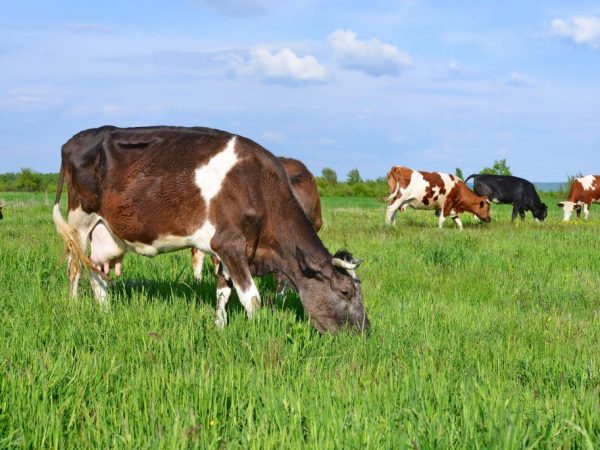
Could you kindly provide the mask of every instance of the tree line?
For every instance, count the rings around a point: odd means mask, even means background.
[[[328,197],[334,196],[341,197],[370,197],[382,199],[389,194],[385,177],[380,177],[373,180],[364,180],[356,167],[347,173],[344,181],[340,181],[336,172],[331,168],[327,167],[322,170],[320,176],[315,176],[320,195]],[[38,173],[29,168],[23,168],[20,172],[0,174],[0,192],[55,192],[58,181],[58,173]],[[495,160],[491,167],[485,167],[478,173],[485,174],[512,175],[510,168],[507,164],[506,159]],[[464,174],[460,168],[456,168],[455,175],[464,180]],[[573,176],[567,181],[572,181]]]

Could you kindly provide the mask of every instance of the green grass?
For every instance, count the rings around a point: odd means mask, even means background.
[[[359,271],[372,329],[367,338],[345,333],[321,336],[306,322],[295,294],[264,308],[249,322],[235,298],[230,303],[230,325],[220,332],[213,324],[215,285],[209,266],[205,266],[205,283],[199,287],[193,280],[189,252],[180,252],[151,259],[128,254],[124,264],[124,277],[113,286],[111,311],[104,314],[93,301],[87,280],[82,280],[81,298],[70,300],[61,245],[50,220],[51,199],[43,195],[1,194],[8,203],[0,229],[0,448],[297,448],[593,448],[600,445],[600,208],[592,208],[590,222],[561,223],[561,211],[550,200],[549,222],[537,226],[529,216],[525,224],[510,225],[510,207],[493,207],[494,223],[480,226],[464,215],[465,230],[460,234],[450,222],[440,231],[433,213],[410,210],[399,215],[396,228],[384,225],[384,205],[369,199],[323,199],[325,225],[320,235],[332,251],[344,246],[365,260]],[[274,299],[274,282],[265,278],[258,283],[264,300]]]

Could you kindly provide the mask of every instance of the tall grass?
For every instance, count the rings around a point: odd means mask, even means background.
[[[438,231],[433,213],[410,210],[399,215],[397,227],[384,225],[384,206],[370,199],[324,198],[325,225],[321,235],[330,250],[345,247],[366,260],[359,270],[372,329],[365,339],[348,333],[320,336],[309,325],[294,294],[276,299],[272,280],[265,278],[258,283],[264,300],[273,302],[249,322],[235,299],[230,302],[230,324],[222,332],[213,325],[215,283],[207,264],[202,287],[194,283],[188,251],[149,259],[129,254],[124,261],[124,278],[113,285],[110,312],[105,314],[94,302],[86,282],[80,300],[70,300],[60,244],[50,220],[50,202],[42,195],[9,194],[0,232],[0,448],[182,448],[595,448],[600,442],[600,254],[598,248],[600,210],[591,209],[592,221],[562,224],[560,210],[551,204],[548,222],[537,226],[530,219],[510,225],[510,208],[493,206],[494,223],[482,226],[465,217],[465,231],[460,233],[450,224]]]

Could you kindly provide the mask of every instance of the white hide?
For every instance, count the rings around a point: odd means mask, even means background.
[[[409,205],[416,209],[437,209],[441,211],[448,195],[459,179],[457,178],[452,179],[449,174],[439,173],[444,184],[445,190],[445,194],[440,194],[440,187],[436,185],[433,189],[433,197],[438,196],[436,201],[429,197],[429,205],[424,205],[423,200],[427,194],[426,190],[429,186],[429,182],[424,179],[421,173],[413,170],[409,184],[404,189],[400,188],[396,189],[397,193],[396,200],[387,208],[386,217],[387,223],[393,223],[396,214],[398,210],[405,211]],[[439,224],[441,227],[445,219],[440,215]]]
[[[589,175],[579,178],[575,179],[580,182],[584,190],[591,190],[593,185],[596,178],[594,175]]]

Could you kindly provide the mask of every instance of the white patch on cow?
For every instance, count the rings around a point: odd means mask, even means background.
[[[108,296],[108,285],[107,281],[98,274],[90,270],[90,276],[91,284],[94,295],[95,298],[104,310],[108,311],[109,307]]]
[[[566,222],[570,220],[572,214],[575,206],[575,203],[570,201],[564,201],[563,203],[562,201],[562,205],[564,216],[562,220]]]
[[[193,255],[192,263],[194,276],[197,281],[200,282],[202,278],[204,255],[200,250],[196,250]]]
[[[107,264],[120,257],[125,253],[125,247],[121,241],[110,232],[103,221],[99,221],[95,226],[91,232],[91,240],[90,245],[91,249],[90,258],[95,265],[102,265]]]
[[[207,204],[219,193],[226,175],[237,162],[238,160],[235,150],[235,145],[237,136],[233,136],[228,142],[224,150],[212,157],[207,164],[195,170],[195,181],[197,185],[201,190],[202,196]]]
[[[587,204],[583,204],[583,208],[584,216],[585,220],[588,220],[589,216],[589,206]]]
[[[458,225],[459,230],[463,230],[463,226],[462,222],[458,216],[453,217],[453,219],[457,227]]]
[[[242,290],[239,286],[234,283],[239,298],[246,311],[248,317],[251,318],[255,310],[260,307],[260,295],[254,281],[250,277],[250,287],[246,290]]]
[[[443,223],[444,225],[445,218],[443,214],[444,213],[440,211],[440,215],[438,221],[438,225],[440,229],[443,228]]]
[[[215,155],[204,165],[195,170],[195,182],[199,189],[206,206],[207,216],[209,215],[212,199],[218,194],[229,171],[234,167],[238,160],[235,151],[236,135],[228,141],[224,149]],[[127,242],[128,247],[136,253],[151,257],[164,253],[190,247],[194,247],[205,253],[213,253],[210,243],[216,231],[215,226],[207,219],[199,229],[189,236],[183,236],[167,235],[161,236],[150,244],[135,242]]]
[[[220,328],[225,327],[227,323],[227,319],[226,306],[232,291],[229,285],[221,288],[217,288],[217,306],[216,311],[215,324]]]
[[[575,179],[582,185],[582,186],[584,190],[591,190],[596,179],[596,177],[592,175],[588,175],[583,177]]]
[[[153,257],[159,254],[166,253],[186,248],[194,247],[205,253],[213,253],[210,243],[216,231],[214,226],[207,220],[198,230],[191,235],[187,236],[165,235],[160,237],[149,244],[125,241],[128,250],[149,257]]]

